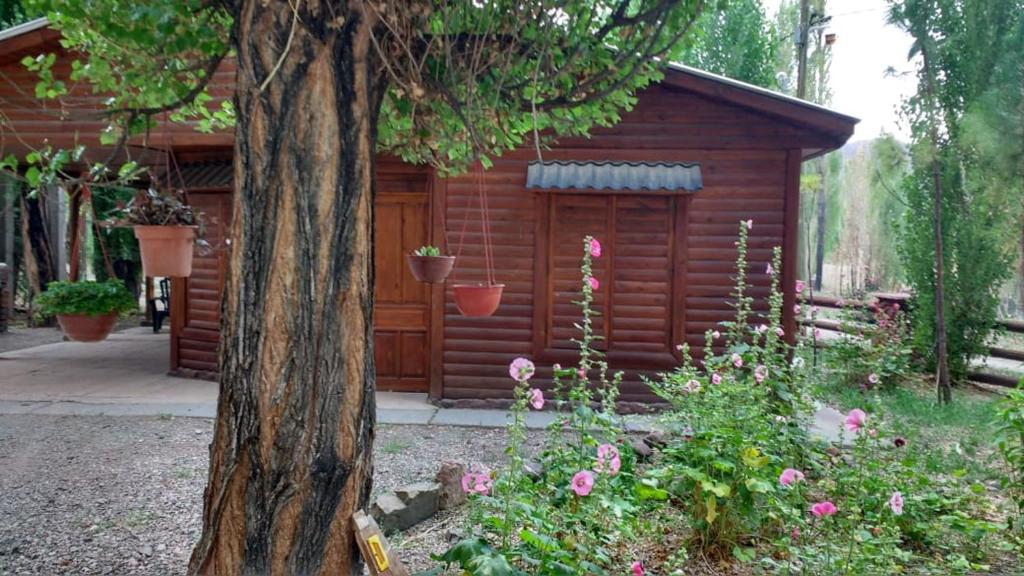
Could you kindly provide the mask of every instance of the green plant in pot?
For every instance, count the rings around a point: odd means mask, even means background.
[[[104,340],[112,330],[120,314],[129,312],[137,309],[138,304],[134,297],[120,280],[109,280],[104,282],[88,281],[72,282],[68,281],[50,282],[46,290],[35,297],[34,302],[36,313],[42,316],[55,316],[63,331],[71,340],[83,342],[95,342]]]
[[[121,208],[120,223],[133,226],[135,235],[139,242],[144,271],[147,276],[174,277],[189,277],[191,273],[194,246],[202,232],[202,214],[187,203],[184,191],[149,189],[139,190],[127,204]]]
[[[411,272],[417,281],[430,283],[443,282],[454,267],[455,257],[442,254],[439,248],[429,245],[425,245],[407,255],[407,262]]]

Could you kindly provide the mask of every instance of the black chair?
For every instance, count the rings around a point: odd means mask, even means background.
[[[161,329],[164,319],[170,316],[170,306],[169,295],[170,287],[169,280],[165,278],[160,280],[158,284],[158,294],[147,302],[152,318],[152,328],[154,333],[158,333]],[[162,305],[162,309],[158,304]]]

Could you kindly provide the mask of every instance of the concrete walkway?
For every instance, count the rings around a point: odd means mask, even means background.
[[[147,328],[133,328],[111,335],[106,341],[92,344],[64,342],[0,353],[0,414],[147,416],[215,417],[218,387],[214,382],[173,377],[166,374],[169,367],[169,337],[167,333],[155,334]],[[378,422],[388,424],[406,424],[491,427],[504,427],[510,415],[504,410],[440,408],[429,403],[425,394],[378,392],[376,396]],[[843,416],[829,407],[821,407],[816,414],[812,431],[831,441],[838,439]],[[544,428],[555,419],[553,412],[529,412],[525,423],[531,428]],[[631,430],[648,430],[655,423],[652,417],[624,416],[624,425]]]

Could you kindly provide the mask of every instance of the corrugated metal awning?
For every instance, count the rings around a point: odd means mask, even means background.
[[[694,192],[703,188],[700,166],[694,163],[638,162],[550,161],[546,162],[531,162],[528,167],[527,188],[554,189],[574,189],[651,191]]]

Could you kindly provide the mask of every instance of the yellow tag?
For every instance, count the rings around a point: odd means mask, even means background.
[[[367,540],[374,563],[378,571],[382,572],[388,570],[389,566],[389,561],[386,552],[378,535],[372,535],[367,538]]]

